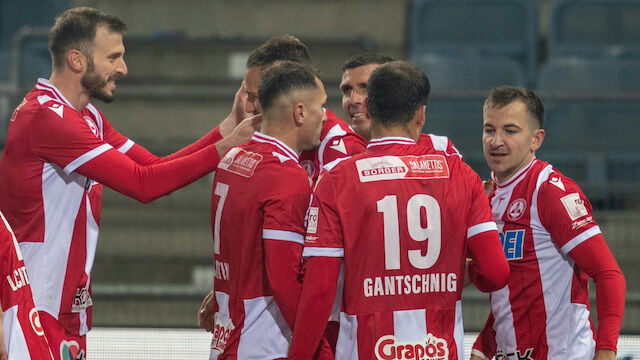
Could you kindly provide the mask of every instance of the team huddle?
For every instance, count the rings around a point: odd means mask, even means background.
[[[467,284],[491,295],[491,311],[470,355],[472,359],[614,359],[624,310],[625,280],[595,221],[589,201],[575,182],[535,156],[545,137],[543,105],[535,92],[506,85],[494,88],[484,103],[481,139],[492,178],[483,183],[446,135],[423,134],[430,90],[428,76],[412,64],[376,54],[360,54],[345,60],[340,87],[346,122],[325,107],[327,94],[306,46],[293,36],[278,36],[267,41],[249,54],[244,78],[228,117],[197,141],[169,156],[158,157],[116,131],[90,99],[114,100],[115,81],[127,74],[122,39],[127,27],[119,18],[88,8],[75,8],[60,14],[50,32],[49,47],[53,62],[51,79],[41,79],[13,113],[0,165],[0,243],[2,263],[0,359],[86,359],[86,336],[92,325],[91,271],[96,250],[103,185],[145,203],[166,195],[215,170],[211,206],[214,271],[213,290],[206,296],[197,315],[199,326],[213,334],[209,359],[463,359],[462,291]],[[596,282],[598,319],[597,331],[590,317],[588,278]]]

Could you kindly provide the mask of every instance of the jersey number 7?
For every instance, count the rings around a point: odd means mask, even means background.
[[[427,269],[434,265],[439,258],[441,247],[441,219],[440,206],[434,197],[424,194],[416,194],[410,198],[407,204],[407,226],[410,237],[415,241],[424,241],[429,239],[425,256],[421,255],[421,250],[408,250],[408,257],[411,264],[415,267],[421,269]],[[398,204],[396,195],[388,195],[377,201],[377,210],[383,214],[385,262],[385,270],[400,269],[400,237],[398,213]],[[427,220],[427,227],[423,227],[421,223],[421,208],[425,209]]]

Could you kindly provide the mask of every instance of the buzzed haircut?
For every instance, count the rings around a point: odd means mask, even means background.
[[[289,35],[281,35],[270,39],[251,52],[247,60],[246,68],[250,68],[256,66],[263,69],[271,65],[277,61],[289,61],[302,63],[312,65],[312,60],[308,48],[296,37]]]
[[[528,113],[535,119],[538,126],[541,130],[543,128],[545,121],[545,110],[541,99],[531,90],[521,87],[506,85],[492,88],[490,93],[484,104],[484,107],[493,107],[498,109],[517,101],[521,101],[525,106]]]
[[[93,43],[96,33],[97,26],[106,26],[111,32],[115,32],[124,35],[127,29],[123,21],[115,16],[106,14],[98,10],[87,7],[78,7],[67,10],[57,17],[54,24],[49,32],[48,41],[49,51],[52,57],[53,69],[62,69],[65,65],[65,58],[68,51],[74,49],[81,51],[84,55],[91,59],[93,47]]]
[[[421,106],[426,105],[430,91],[430,85],[427,76],[413,64],[403,61],[393,61],[382,65],[372,72],[367,85],[368,97],[367,109],[373,122],[377,122],[386,126],[392,126],[408,123]]]
[[[258,88],[258,98],[263,111],[268,110],[279,96],[289,93],[294,90],[311,89],[318,88],[316,81],[318,74],[317,70],[307,64],[290,61],[278,61],[263,71]]]
[[[381,65],[392,61],[394,60],[390,57],[375,53],[362,53],[351,57],[346,60],[343,66],[342,70],[343,72],[347,70],[356,68],[362,66],[372,64],[377,64]]]

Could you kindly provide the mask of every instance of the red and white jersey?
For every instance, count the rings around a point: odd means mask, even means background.
[[[1,283],[0,290],[0,302],[3,318],[4,345],[8,355],[9,359],[21,359],[28,360],[45,359],[49,360],[53,359],[43,330],[40,321],[39,315],[33,302],[29,279],[16,238],[4,216],[0,211],[0,279]]]
[[[530,164],[510,178],[506,183],[494,186],[490,199],[503,246],[510,268],[511,280],[508,286],[491,294],[492,313],[495,320],[493,327],[496,333],[497,354],[504,354],[509,359],[592,359],[595,349],[594,332],[590,317],[588,275],[575,265],[568,253],[578,245],[601,232],[591,213],[591,205],[575,182],[563,175],[546,162],[535,159]]]
[[[0,164],[0,208],[12,225],[19,242],[30,279],[36,308],[52,315],[72,334],[85,335],[90,328],[92,303],[90,294],[91,274],[97,242],[102,193],[102,185],[75,172],[77,168],[114,147],[123,153],[133,146],[132,142],[115,131],[101,112],[90,103],[80,112],[76,111],[68,100],[52,85],[45,79],[39,79],[34,89],[27,94],[10,119],[8,136]]]
[[[266,359],[285,358],[288,353],[291,332],[274,298],[265,267],[264,239],[277,240],[296,243],[302,248],[305,230],[304,219],[310,196],[310,186],[307,173],[299,164],[298,156],[292,149],[274,137],[256,132],[251,141],[243,146],[231,149],[220,161],[214,180],[212,199],[212,228],[214,236],[215,304],[215,328],[212,346],[211,359]]]
[[[362,152],[366,147],[366,141],[359,135],[343,120],[336,115],[331,110],[324,108],[327,118],[323,124],[320,137],[321,141],[320,147],[315,150],[309,150],[301,152],[300,157],[300,164],[308,173],[310,179],[315,182],[324,166],[332,161]]]
[[[457,156],[448,156],[406,138],[390,137],[371,140],[365,152],[332,164],[333,168],[322,174],[315,187],[305,242],[304,257],[343,257],[344,285],[336,359],[399,359],[410,358],[433,359],[462,359],[463,332],[460,302],[468,237],[497,229],[479,177]]]
[[[458,150],[447,136],[421,133],[417,143],[440,152],[442,152],[448,156],[455,155],[462,159],[463,157]]]

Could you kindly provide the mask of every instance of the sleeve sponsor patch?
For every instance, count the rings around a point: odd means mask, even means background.
[[[449,172],[448,165],[443,155],[423,155],[421,156],[386,156],[356,160],[356,165],[360,181],[367,182],[387,180],[408,179],[426,179],[449,178]]]
[[[308,224],[307,229],[307,233],[314,234],[317,232],[319,207],[310,207],[309,210]]]
[[[584,216],[588,215],[588,212],[584,204],[584,202],[580,197],[578,193],[572,193],[561,198],[563,205],[572,221],[574,221]]]
[[[225,156],[219,162],[218,168],[246,177],[251,177],[253,174],[256,168],[263,158],[262,155],[244,150],[236,147],[229,150]]]

